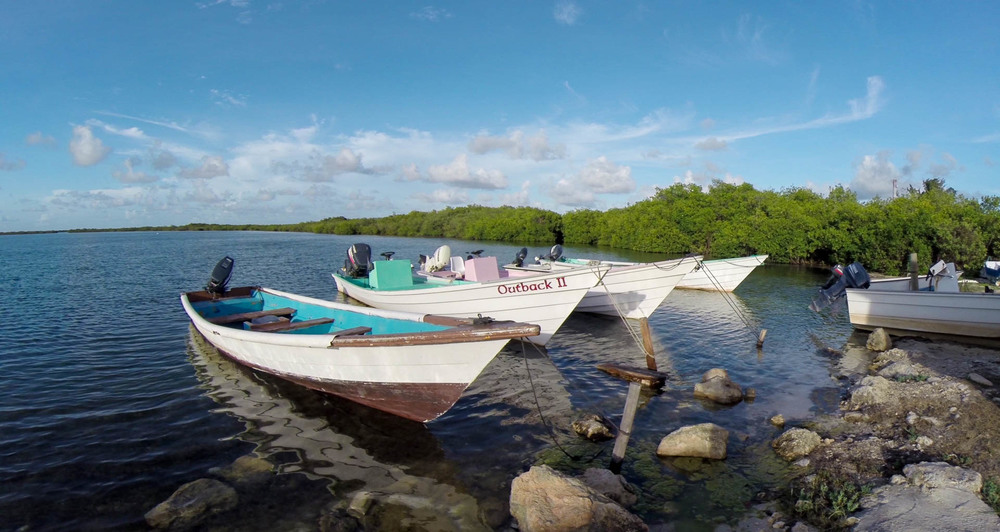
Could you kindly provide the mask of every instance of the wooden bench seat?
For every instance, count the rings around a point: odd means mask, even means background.
[[[220,325],[252,320],[264,316],[283,316],[290,317],[296,310],[292,308],[280,308],[278,309],[273,309],[227,315],[220,316],[206,319],[211,323]]]
[[[332,334],[336,337],[342,336],[359,335],[363,335],[368,333],[372,331],[371,327],[363,326],[359,326],[353,328],[341,330],[342,331],[334,331]]]
[[[280,332],[306,328],[335,322],[333,318],[317,318],[315,319],[298,321],[284,320],[273,322],[257,324],[253,324],[249,322],[249,329],[254,331],[267,332]]]

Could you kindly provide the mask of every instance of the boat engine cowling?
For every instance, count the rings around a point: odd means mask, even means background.
[[[221,295],[225,293],[228,284],[232,276],[235,262],[233,258],[226,256],[217,263],[205,288],[209,293]]]
[[[346,275],[353,277],[366,277],[373,268],[371,257],[371,249],[369,245],[362,243],[356,243],[349,248],[347,253],[348,257],[345,261],[343,269]]]
[[[538,258],[543,260],[552,261],[558,261],[562,257],[563,249],[561,245],[556,244],[551,248],[549,253]]]
[[[523,247],[517,252],[512,263],[515,267],[519,267],[523,266],[524,261],[528,254],[527,248]]]
[[[856,288],[867,289],[870,285],[870,276],[863,266],[857,261],[845,267],[839,264],[833,267],[833,273],[826,283],[819,289],[820,295],[812,302],[811,309],[817,310],[830,304],[845,295],[847,288]]]
[[[447,245],[442,245],[436,249],[432,256],[420,256],[425,259],[422,265],[422,270],[426,272],[435,272],[440,271],[447,267],[449,264],[451,256],[451,248]]]

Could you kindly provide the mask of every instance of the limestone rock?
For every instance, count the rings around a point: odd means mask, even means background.
[[[982,485],[982,478],[978,473],[944,463],[921,463],[906,465],[904,469],[905,480],[894,480],[891,484],[877,489],[873,494],[862,500],[863,510],[857,514],[856,530],[926,530],[931,522],[933,530],[1000,530],[1000,518],[977,494]]]
[[[968,375],[968,380],[985,387],[993,387],[993,382],[978,374],[979,373],[971,372]]]
[[[790,461],[794,461],[804,457],[811,453],[822,442],[820,437],[816,432],[801,428],[793,428],[788,430],[772,442],[772,446],[779,455],[786,460]]]
[[[736,404],[743,400],[743,392],[740,386],[730,379],[727,371],[719,368],[713,368],[705,373],[702,378],[701,382],[695,384],[694,391],[694,396],[708,399],[718,403],[727,405]]]
[[[784,427],[785,423],[785,418],[780,414],[771,417],[769,421],[773,425],[777,427]]]
[[[881,328],[877,328],[869,335],[865,346],[870,350],[879,352],[886,351],[892,348],[892,343],[890,337],[886,331]]]
[[[592,415],[584,419],[572,422],[572,428],[577,434],[586,438],[592,441],[605,441],[614,438],[614,434],[612,430],[601,416],[596,415]]]
[[[704,423],[696,425],[688,426],[678,429],[664,437],[659,444],[656,452],[658,456],[673,456],[696,457],[715,459],[725,459],[727,455],[727,443],[730,432],[712,423]]]
[[[644,531],[649,529],[641,520],[607,497],[590,488],[580,480],[565,476],[544,465],[533,467],[513,480],[510,499],[511,514],[517,519],[519,529],[524,532],[601,531]]]
[[[153,528],[160,529],[183,530],[193,528],[212,515],[230,510],[237,505],[238,497],[234,488],[218,480],[203,478],[182,485],[165,501],[161,503],[145,514],[145,521]]]

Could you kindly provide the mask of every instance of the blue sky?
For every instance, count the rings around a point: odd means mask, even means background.
[[[368,217],[473,204],[531,206],[562,212],[583,208],[607,209],[632,204],[673,183],[748,182],[761,191],[805,186],[823,194],[840,183],[864,198],[891,196],[893,180],[901,190],[935,176],[968,197],[1000,195],[1000,2],[701,2],[513,1],[407,2],[207,0],[203,1],[0,1],[0,232],[212,223],[291,223],[335,216]]]

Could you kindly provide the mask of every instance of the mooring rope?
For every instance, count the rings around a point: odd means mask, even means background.
[[[758,334],[760,333],[755,326],[747,316],[740,309],[733,296],[730,292],[726,291],[722,283],[710,270],[704,261],[699,260],[695,258],[696,260],[715,289],[722,294],[723,298],[748,330]]]

